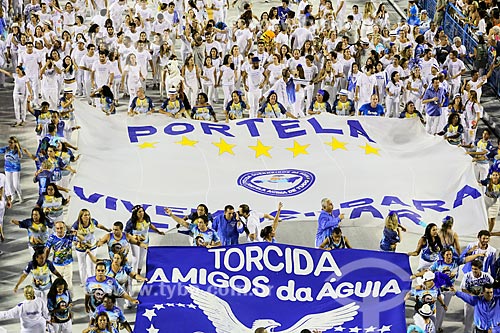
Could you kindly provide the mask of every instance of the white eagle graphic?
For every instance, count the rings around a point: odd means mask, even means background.
[[[258,327],[263,327],[271,332],[278,333],[292,333],[299,332],[304,329],[324,331],[353,320],[358,313],[359,306],[354,302],[336,309],[321,313],[310,314],[305,316],[298,321],[291,327],[282,331],[274,331],[275,328],[281,326],[281,324],[271,319],[258,319],[253,322],[252,328],[246,327],[237,319],[228,303],[217,296],[191,285],[185,287],[193,301],[204,313],[212,323],[216,329],[216,333],[253,333]]]

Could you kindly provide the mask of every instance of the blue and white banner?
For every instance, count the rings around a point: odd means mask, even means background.
[[[70,216],[76,217],[80,208],[89,208],[96,219],[108,225],[117,220],[128,220],[132,206],[141,203],[156,225],[166,228],[172,220],[165,215],[164,207],[170,207],[177,216],[186,214],[199,203],[205,203],[213,215],[229,203],[236,207],[245,202],[254,210],[270,213],[274,211],[278,201],[283,201],[287,210],[282,212],[282,219],[299,218],[318,219],[322,198],[329,197],[345,216],[344,224],[352,223],[361,226],[383,226],[384,219],[391,210],[399,213],[401,223],[411,231],[423,233],[420,221],[439,222],[448,214],[455,218],[454,229],[461,235],[471,235],[486,227],[487,218],[482,195],[474,175],[472,161],[462,148],[451,146],[440,137],[427,135],[418,119],[391,119],[376,117],[342,117],[326,114],[299,119],[246,119],[224,123],[174,119],[158,114],[130,118],[123,114],[107,116],[100,111],[82,103],[77,103],[76,113],[80,128],[78,140],[81,156],[72,186],[73,192],[70,208]]]
[[[365,333],[406,332],[404,297],[409,288],[411,272],[407,255],[363,250],[343,250],[327,251],[281,244],[260,243],[208,249],[193,247],[152,247],[148,249],[147,269],[149,282],[144,284],[139,295],[140,304],[137,311],[135,332],[160,333],[164,332],[201,333],[253,333],[257,327],[265,327],[270,332],[299,333],[302,329],[317,330],[324,332]]]

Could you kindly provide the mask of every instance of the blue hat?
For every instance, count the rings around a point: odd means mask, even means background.
[[[252,62],[260,62],[260,59],[257,57],[253,57],[252,60]]]

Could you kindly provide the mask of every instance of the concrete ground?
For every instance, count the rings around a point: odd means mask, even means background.
[[[25,157],[22,166],[22,182],[23,194],[25,201],[21,204],[15,204],[13,208],[7,211],[5,218],[5,231],[6,239],[4,243],[0,243],[0,251],[4,251],[0,258],[0,310],[5,310],[11,308],[24,298],[21,292],[14,294],[13,289],[26,264],[31,260],[27,248],[27,239],[25,230],[19,229],[10,223],[10,219],[22,219],[28,217],[38,197],[36,185],[32,183],[32,177],[35,171],[34,163]],[[0,99],[2,103],[0,110],[0,145],[6,145],[9,136],[14,135],[18,137],[22,145],[32,151],[36,149],[36,138],[33,130],[35,122],[33,117],[29,117],[25,127],[11,128],[10,126],[14,121],[12,99],[12,84],[7,84],[7,89],[0,90]],[[302,221],[288,221],[280,224],[277,236],[280,242],[298,245],[311,246],[315,237],[316,227],[316,221]],[[354,247],[366,249],[378,249],[378,245],[382,231],[380,227],[362,228],[351,223],[343,227],[344,233]],[[84,312],[83,301],[83,290],[79,286],[77,266],[75,261],[74,269],[75,303],[74,310],[75,314],[73,328],[74,332],[81,332],[87,325],[88,320]],[[461,300],[453,299],[450,305],[444,325],[445,332],[459,332],[463,326],[461,322],[463,314],[463,306]],[[186,236],[173,232],[164,237],[155,234],[151,236],[153,245],[189,245]],[[500,119],[500,112],[497,107],[498,100],[487,88],[483,98],[483,104],[491,119]],[[398,251],[405,252],[414,250],[420,235],[414,234],[405,234],[402,244],[398,247]],[[17,320],[0,322],[0,333],[4,331],[11,333],[19,332],[19,324]],[[280,4],[275,0],[271,3],[265,3],[261,0],[253,3],[254,12],[259,16],[261,11]],[[135,314],[133,309],[124,311],[130,323],[134,323]],[[392,22],[396,22],[399,18],[394,9],[389,7]],[[474,235],[461,238],[462,247],[474,239]],[[358,3],[362,11],[362,4],[352,0],[347,0],[346,4],[349,11],[354,3]],[[496,248],[500,248],[500,239],[494,237],[491,242]],[[148,95],[152,96],[155,101],[159,101],[159,95],[157,91],[150,93],[148,90]],[[418,258],[410,257],[411,263],[414,270],[417,266]],[[411,318],[413,312],[410,302],[407,308],[407,317]],[[107,257],[107,253],[101,248],[98,253],[98,257]],[[236,17],[235,9],[231,9],[229,15],[231,21]],[[75,220],[76,216],[68,216],[65,221],[69,224]],[[97,237],[103,236],[105,232],[97,231]],[[140,286],[135,284],[134,288],[136,295]],[[401,2],[401,7],[406,8],[406,3]],[[119,110],[124,111],[123,105]],[[316,207],[320,208],[319,201]]]

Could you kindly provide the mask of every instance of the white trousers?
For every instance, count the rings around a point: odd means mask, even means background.
[[[147,251],[148,250],[140,247],[141,246],[131,244],[132,260],[132,267],[134,272],[136,272],[144,266],[146,258]]]
[[[33,102],[38,105],[40,104],[39,98],[40,90],[40,81],[37,75],[32,77],[28,76],[28,79],[30,83],[31,87],[33,91]]]
[[[305,93],[303,89],[298,90],[300,91],[296,91],[296,99],[294,104],[293,105],[293,115],[297,117],[305,117],[304,108],[304,103]],[[307,108],[310,105],[306,105]]]
[[[426,129],[427,133],[434,135],[440,131],[440,128],[439,128],[441,121],[441,117],[439,116],[429,116],[429,114],[427,118]]]
[[[224,97],[223,107],[224,109],[232,98],[231,95],[235,88],[234,85],[223,85],[222,88],[223,89]]]
[[[72,333],[72,322],[70,319],[68,322],[64,323],[52,323],[53,329],[54,329],[53,332],[56,333]]]
[[[437,329],[441,328],[446,312],[442,306],[439,302],[437,302],[436,307],[436,320],[435,325]],[[453,295],[453,293],[449,291],[442,292],[443,296],[445,305],[448,306],[450,302]]]
[[[26,121],[27,100],[27,96],[26,94],[20,95],[18,94],[14,94],[13,97],[14,106],[15,118],[18,123],[22,121]]]
[[[1,200],[0,203],[0,227],[3,227],[3,224],[5,212],[5,205]]]
[[[5,172],[7,183],[11,191],[11,195],[17,194],[19,198],[22,195],[20,179],[20,171],[17,172]]]
[[[474,316],[474,307],[464,302],[464,333],[472,333],[472,329]]]
[[[385,100],[386,102],[386,109],[385,116],[391,118],[395,117],[395,118],[399,117],[399,110],[400,98],[398,97],[394,97],[387,95]]]
[[[95,265],[92,261],[90,257],[86,254],[86,252],[75,251],[77,257],[79,270],[80,280],[83,285],[85,285],[87,278],[95,275]],[[96,252],[96,249],[95,249],[91,251],[94,256]]]
[[[248,95],[248,100],[250,109],[249,112],[249,118],[257,118],[257,116],[259,105],[259,100],[262,95],[262,90],[260,89],[254,89],[256,90],[251,90],[247,93]]]

